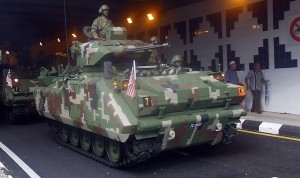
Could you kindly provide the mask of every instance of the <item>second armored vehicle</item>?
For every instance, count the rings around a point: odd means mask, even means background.
[[[21,71],[10,70],[9,68],[1,67],[0,72],[1,70],[0,81],[0,104],[2,105],[1,114],[1,118],[10,123],[17,123],[24,120],[28,119],[30,114],[36,114],[36,110],[34,105],[33,90],[32,90],[35,85],[35,81],[33,80],[34,76],[29,76],[27,72]]]

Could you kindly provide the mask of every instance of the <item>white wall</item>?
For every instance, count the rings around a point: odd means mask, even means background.
[[[265,106],[265,96],[264,94],[265,89],[264,85],[263,87],[261,95],[261,102],[262,110],[267,111],[281,113],[288,113],[293,114],[300,115],[300,85],[299,80],[300,72],[299,68],[295,68],[291,69],[285,69],[267,70],[263,70],[264,75],[265,79],[271,80],[268,86],[268,90],[269,98]],[[246,104],[247,102],[247,108],[251,110],[252,102],[252,93],[247,91]],[[245,84],[244,80],[246,75],[247,75],[248,71],[239,71],[238,74],[240,81]]]
[[[300,83],[298,77],[300,74],[300,42],[290,43],[290,36],[289,31],[291,19],[296,16],[300,16],[300,0],[296,0],[290,3],[290,9],[284,13],[284,20],[279,21],[279,29],[273,29],[273,0],[267,0],[268,17],[268,31],[263,31],[262,25],[257,23],[257,18],[253,18],[252,12],[249,12],[247,8],[248,4],[264,0],[209,0],[202,2],[193,4],[169,11],[163,14],[157,27],[158,29],[162,26],[171,24],[172,27],[168,34],[167,42],[171,42],[171,47],[163,50],[164,58],[170,60],[174,54],[179,54],[183,55],[187,50],[187,62],[191,62],[190,50],[194,50],[197,60],[201,61],[202,67],[208,68],[211,64],[211,60],[215,59],[218,64],[219,59],[214,56],[217,51],[220,44],[223,48],[224,69],[227,69],[227,47],[228,43],[235,52],[235,56],[240,58],[240,63],[245,64],[245,71],[238,71],[239,79],[244,83],[244,78],[249,69],[249,64],[254,62],[254,55],[259,55],[258,48],[263,46],[263,40],[268,38],[269,69],[263,70],[266,79],[269,79],[271,82],[269,86],[269,100],[266,106],[264,102],[264,93],[262,93],[262,107],[264,111],[283,113],[288,113],[300,115]],[[280,44],[285,45],[285,52],[291,52],[291,58],[297,60],[299,66],[292,68],[275,68],[274,38],[280,38]],[[243,12],[238,17],[238,21],[234,23],[235,27],[231,32],[231,36],[226,38],[226,10],[231,9],[236,7],[243,7]],[[203,17],[203,23],[200,24],[200,30],[208,30],[206,34],[197,36],[193,39],[193,43],[189,43],[189,20],[200,16]],[[214,30],[206,19],[206,15],[217,12],[222,12],[222,28],[223,36],[220,40],[217,33],[214,33]],[[174,27],[174,23],[180,22],[185,20],[186,26],[187,44],[183,44],[182,40]],[[251,107],[251,94],[247,94],[246,102],[249,108]],[[252,28],[253,25],[259,25],[260,28]]]

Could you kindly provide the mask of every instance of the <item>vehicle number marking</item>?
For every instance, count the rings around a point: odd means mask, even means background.
[[[146,107],[152,106],[152,101],[150,97],[143,97],[143,105]]]
[[[190,128],[201,127],[202,125],[202,123],[192,123],[194,124],[190,124]]]

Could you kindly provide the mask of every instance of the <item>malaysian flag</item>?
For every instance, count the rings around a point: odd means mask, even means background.
[[[7,85],[11,87],[12,89],[12,81],[10,71],[10,69],[7,74],[6,79]]]
[[[136,94],[136,72],[135,61],[133,61],[133,65],[130,76],[127,90],[126,95],[131,96],[129,97],[134,98]]]

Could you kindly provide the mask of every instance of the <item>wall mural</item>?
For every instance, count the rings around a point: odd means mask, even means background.
[[[286,52],[285,45],[286,44],[280,44],[280,39],[279,37],[275,37],[274,40],[274,48],[275,56],[274,54],[275,67],[276,69],[281,68],[290,68],[297,67],[297,61],[296,59],[292,59],[291,54],[291,52]]]
[[[284,14],[285,12],[290,10],[290,3],[296,0],[273,0],[273,25],[274,29],[279,29],[279,21],[283,20],[285,19]]]
[[[246,5],[225,9],[220,9],[211,13],[204,14],[199,13],[198,16],[191,18],[187,17],[186,20],[174,21],[169,24],[165,24],[153,29],[148,30],[147,33],[141,32],[135,33],[137,38],[143,35],[151,35],[155,34],[159,35],[161,42],[170,42],[172,47],[161,50],[163,61],[169,62],[174,54],[181,54],[185,60],[185,66],[193,68],[197,70],[207,70],[209,69],[214,71],[225,70],[231,60],[235,60],[238,65],[238,70],[252,70],[254,62],[260,62],[263,69],[297,68],[299,55],[293,52],[294,48],[287,46],[287,22],[291,15],[295,15],[295,12],[300,12],[300,0],[258,0]],[[294,1],[297,5],[291,5]],[[273,12],[268,12],[269,9]]]
[[[263,46],[258,48],[258,55],[254,55],[254,59],[253,63],[249,63],[249,69],[253,71],[254,65],[255,62],[259,62],[261,64],[261,68],[264,69],[269,69],[269,46],[268,39],[263,39]]]

